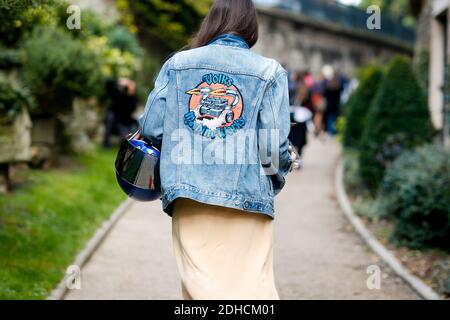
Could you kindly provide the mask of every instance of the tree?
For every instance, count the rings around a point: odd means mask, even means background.
[[[410,5],[410,0],[361,0],[359,7],[365,11],[370,5],[376,5],[381,8],[381,12],[387,12],[394,18],[400,20],[402,24],[406,27],[415,27],[415,18],[412,12]]]
[[[360,143],[363,131],[366,125],[367,119],[367,115],[378,88],[383,75],[381,68],[377,66],[369,66],[362,71],[360,82],[358,87],[350,99],[345,109],[347,118],[343,142],[345,147],[357,148]]]
[[[157,53],[162,57],[173,51],[178,50],[187,44],[189,39],[197,29],[202,19],[206,14],[213,0],[183,0],[172,2],[157,0],[147,0],[145,1],[128,1],[128,6],[133,14],[138,30],[140,36],[145,39],[144,43],[150,43],[152,48],[146,48],[153,53]]]
[[[57,6],[61,6],[61,2],[56,2],[49,0],[16,0],[14,1],[0,1],[0,43],[10,47],[16,45],[23,36],[28,33],[37,25],[54,25],[57,18]]]
[[[429,111],[425,97],[412,68],[411,62],[405,57],[399,56],[391,60],[376,95],[367,119],[367,125],[364,131],[361,143],[361,150],[359,159],[361,176],[370,191],[374,194],[383,178],[386,167],[403,151],[414,147],[430,140],[432,132],[432,128]]]
[[[23,76],[26,84],[31,89],[39,104],[38,111],[46,114],[70,110],[72,100],[75,96],[86,97],[95,96],[102,87],[100,64],[96,55],[85,47],[81,40],[75,39],[66,31],[50,27],[37,27],[23,45],[26,56],[26,62],[23,67]]]

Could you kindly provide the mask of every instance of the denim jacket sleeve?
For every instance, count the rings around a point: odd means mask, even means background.
[[[154,88],[149,95],[143,115],[139,119],[140,128],[142,136],[149,140],[153,145],[159,149],[161,149],[163,132],[165,111],[166,107],[167,92],[169,81],[169,68],[170,60],[168,60],[161,69],[156,79]]]
[[[288,136],[290,131],[290,124],[289,101],[287,73],[284,70],[277,72],[274,78],[269,84],[264,95],[263,102],[259,115],[258,122],[259,129],[275,130],[279,138],[278,144],[279,148],[278,159],[273,159],[274,155],[271,154],[272,159],[270,161],[272,165],[276,164],[276,170],[270,176],[273,186],[275,194],[278,194],[284,186],[285,182],[285,177],[288,173],[292,161],[288,150],[289,144]]]

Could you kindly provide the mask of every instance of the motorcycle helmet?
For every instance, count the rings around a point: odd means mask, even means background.
[[[140,201],[152,201],[161,198],[159,167],[160,151],[144,140],[137,138],[139,131],[134,134],[129,136],[122,142],[115,164],[117,182],[125,193],[133,199]]]

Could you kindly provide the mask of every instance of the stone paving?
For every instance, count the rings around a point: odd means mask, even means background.
[[[276,199],[275,244],[274,248],[276,280],[281,299],[418,299],[417,295],[387,268],[380,262],[379,258],[370,251],[353,231],[337,203],[334,190],[334,172],[340,151],[338,143],[330,139],[321,140],[315,139],[306,147],[303,170],[290,174],[284,191]],[[82,269],[82,290],[72,290],[66,295],[66,299],[181,299],[180,285],[172,249],[171,236],[171,220],[161,211],[160,202],[152,203],[134,203],[116,225],[88,262]],[[368,290],[366,283],[368,276],[366,270],[369,265],[378,265],[382,271],[381,289]]]

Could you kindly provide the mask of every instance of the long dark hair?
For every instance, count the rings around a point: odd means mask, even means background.
[[[198,32],[190,44],[191,49],[203,46],[216,37],[223,34],[233,34],[246,40],[251,48],[258,40],[258,25],[256,9],[252,0],[215,0],[207,15],[204,19]]]

